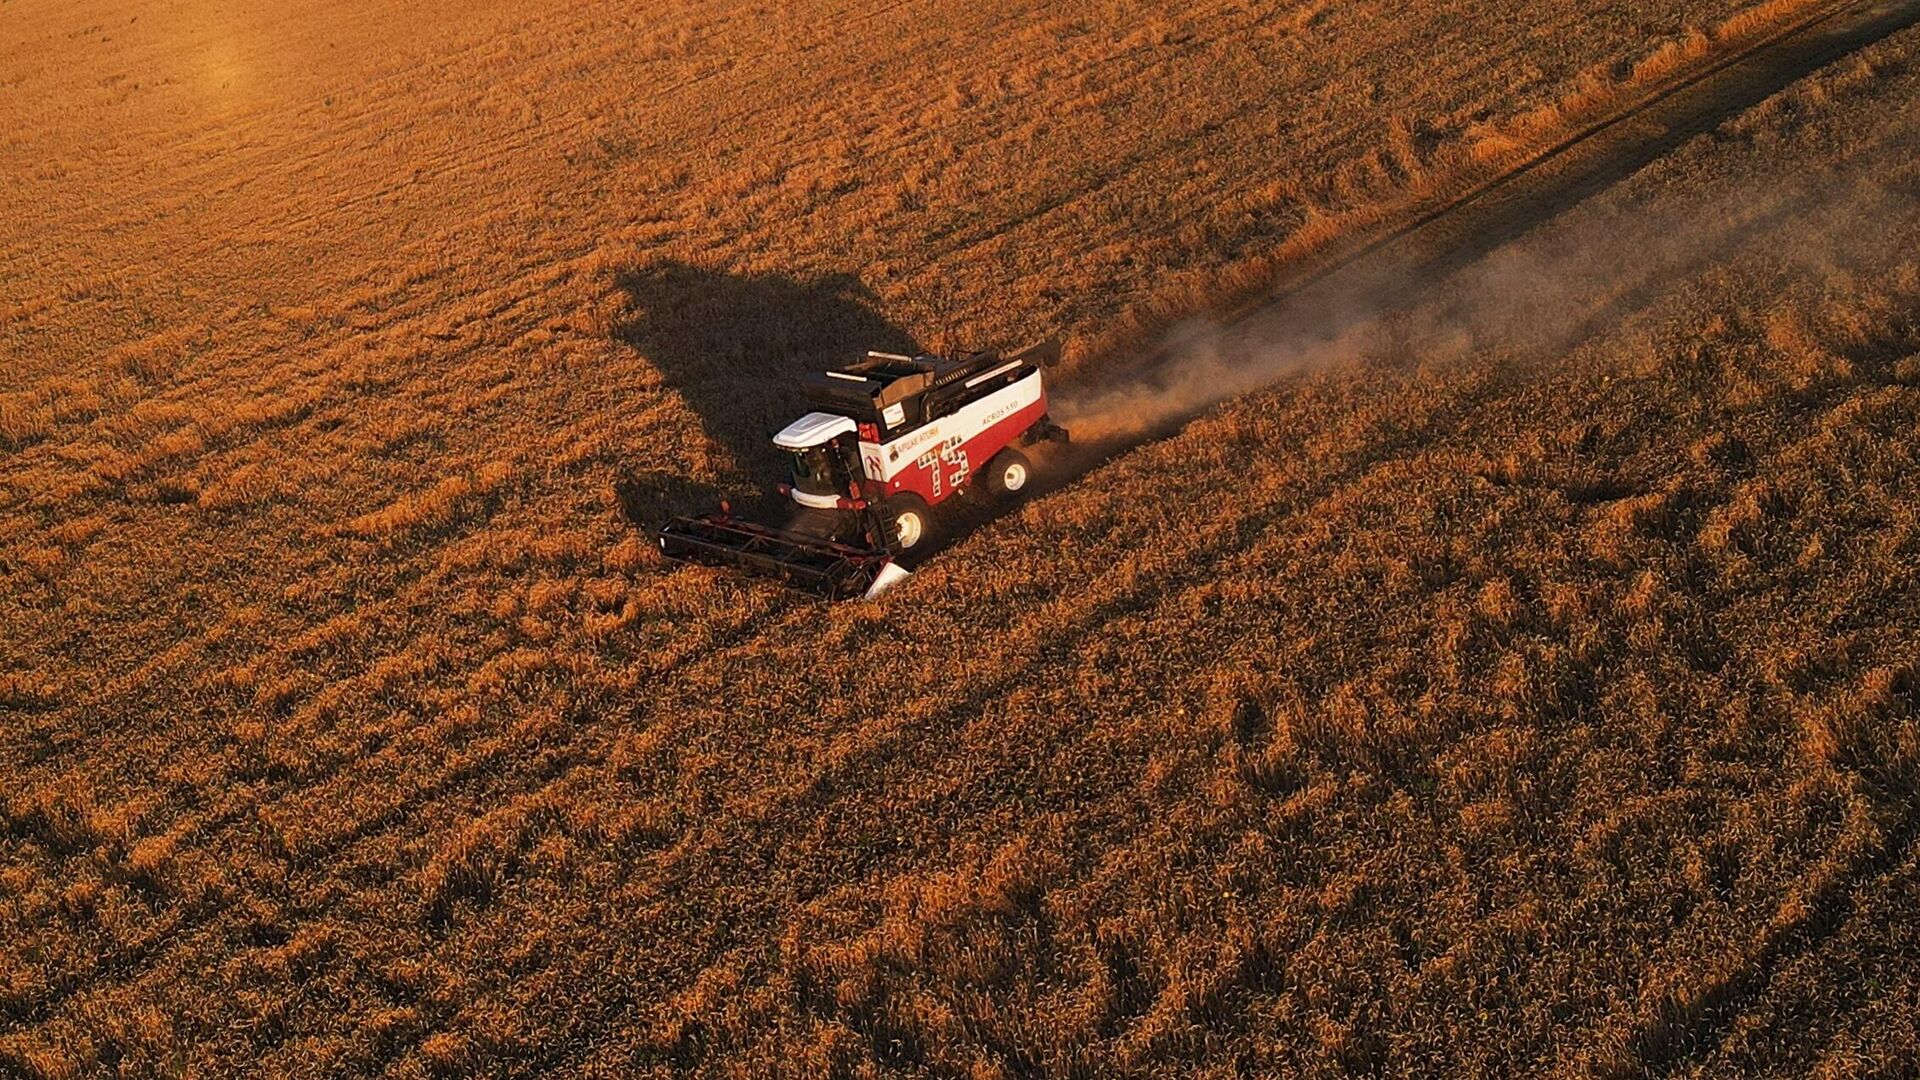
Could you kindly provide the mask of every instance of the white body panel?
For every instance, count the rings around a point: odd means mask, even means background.
[[[1031,374],[1008,387],[916,429],[889,443],[881,444],[861,441],[860,448],[864,470],[869,479],[888,483],[924,455],[946,445],[967,442],[999,422],[1040,401],[1044,394],[1042,375],[1037,368]]]

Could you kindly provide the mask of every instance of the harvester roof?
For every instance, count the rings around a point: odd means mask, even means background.
[[[808,402],[816,407],[866,420],[935,388],[986,369],[1000,359],[996,353],[980,352],[952,358],[907,356],[872,351],[860,360],[834,371],[811,373],[805,376],[804,386]]]
[[[776,447],[785,450],[804,450],[823,445],[843,434],[856,432],[855,421],[842,415],[819,412],[810,412],[792,423],[775,436],[773,442]]]

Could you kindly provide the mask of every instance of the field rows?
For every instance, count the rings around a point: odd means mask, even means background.
[[[969,537],[887,604],[831,608],[654,560],[614,508],[613,480],[637,483],[652,514],[758,480],[791,374],[865,345],[1060,326],[1084,338],[1183,269],[1219,269],[1300,227],[1302,207],[1365,197],[1393,119],[1441,139],[1557,96],[1578,73],[1728,11],[1542,8],[1516,28],[1446,3],[1390,18],[1378,7],[1202,5],[1175,20],[1116,4],[1034,10],[913,5],[672,10],[638,31],[598,8],[478,12],[426,46],[366,10],[329,27],[286,22],[273,55],[343,53],[186,123],[136,99],[120,157],[71,141],[97,177],[0,232],[0,341],[19,362],[0,385],[0,663],[0,928],[28,946],[0,971],[0,1055],[29,1074],[163,1071],[182,1056],[210,1073],[595,1073],[1157,1075],[1198,1062],[1257,1070],[1744,1074],[1857,1068],[1913,1048],[1899,901],[1913,886],[1914,522],[1916,134],[1896,107],[1914,93],[1909,34],[1728,126],[1512,257],[1343,342],[1344,362],[1222,409]],[[1677,190],[1703,208],[1772,204],[1690,232],[1637,280],[1617,239]],[[1545,266],[1555,334],[1514,334],[1486,299]],[[25,114],[7,168],[84,113]],[[8,93],[79,77],[45,65]],[[971,56],[931,46],[962,33],[989,44]],[[86,14],[28,12],[46,34]]]

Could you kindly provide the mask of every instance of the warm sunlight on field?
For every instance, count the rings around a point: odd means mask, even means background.
[[[1371,246],[1565,140],[1844,3],[1717,0],[1596,4],[1014,2],[318,5],[9,0],[0,19],[0,1076],[201,1076],[1902,1076],[1915,1060],[1920,514],[1920,29],[1854,43],[1571,199],[1480,211],[1509,232],[1404,261],[1341,304],[1303,303],[1232,330],[1219,314]],[[776,479],[769,434],[800,411],[795,378],[862,352],[1016,345],[1056,333],[1068,342],[1056,394],[1108,442],[1033,500],[962,536],[881,601],[835,606],[658,557],[636,526]]]

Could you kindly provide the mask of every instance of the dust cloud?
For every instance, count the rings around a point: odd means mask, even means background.
[[[1121,447],[1163,435],[1218,403],[1267,387],[1280,379],[1346,364],[1396,360],[1430,363],[1490,353],[1519,362],[1555,362],[1582,342],[1646,306],[1657,294],[1741,251],[1765,244],[1769,257],[1819,268],[1874,238],[1873,224],[1896,194],[1877,184],[1824,176],[1619,206],[1587,205],[1465,266],[1459,253],[1384,251],[1360,264],[1343,267],[1234,326],[1198,319],[1174,327],[1145,363],[1057,390],[1057,413],[1079,442]]]

